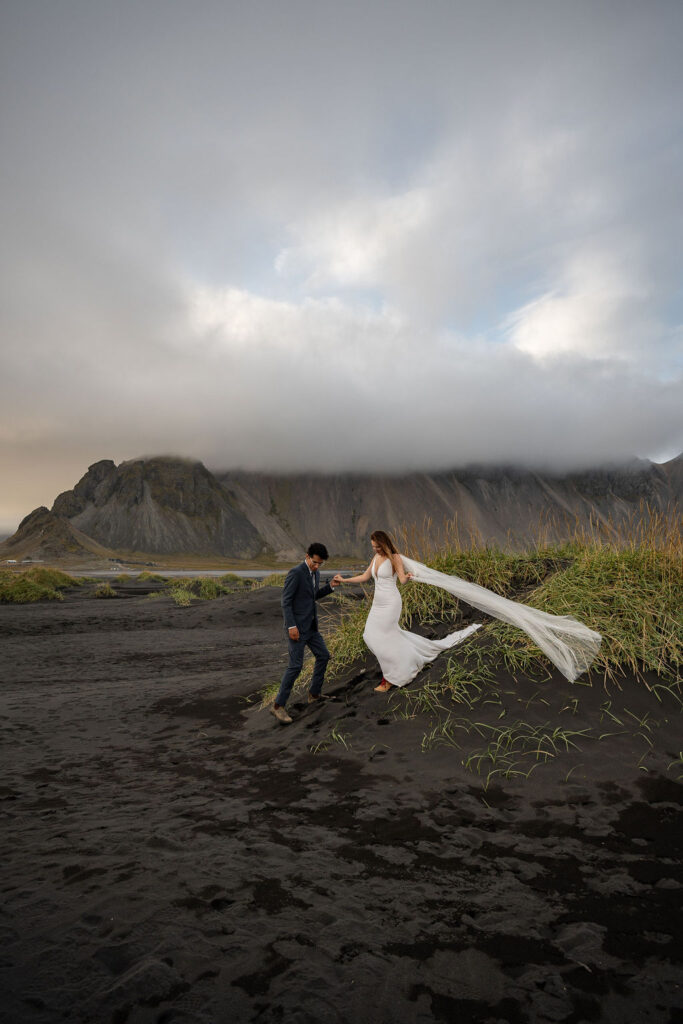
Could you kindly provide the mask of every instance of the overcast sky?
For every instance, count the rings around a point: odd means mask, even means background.
[[[13,529],[24,514],[74,484],[92,461],[168,453],[196,456],[211,468],[404,470],[501,461],[564,468],[639,455],[662,461],[683,449],[683,174],[683,4],[678,0],[249,0],[3,0],[0,19],[0,87],[2,106],[2,353],[0,367],[0,530]]]

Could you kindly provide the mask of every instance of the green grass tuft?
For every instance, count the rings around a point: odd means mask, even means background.
[[[286,574],[282,573],[273,573],[265,577],[251,581],[251,589],[256,590],[266,587],[277,587],[282,588],[285,582]]]
[[[99,583],[95,589],[94,596],[97,598],[112,598],[116,597],[116,592],[108,582],[102,582],[104,583]]]
[[[184,607],[189,606],[193,599],[206,600],[214,600],[222,596],[242,591],[251,587],[251,582],[233,574],[226,574],[220,578],[206,577],[182,578],[175,578],[165,581],[166,589],[177,606]]]
[[[12,570],[0,570],[0,603],[30,603],[42,600],[63,600],[62,590],[81,585],[82,581],[58,570],[40,567],[34,567],[27,570],[16,572]]]

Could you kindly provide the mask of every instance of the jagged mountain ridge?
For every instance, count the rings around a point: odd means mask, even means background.
[[[216,476],[229,489],[272,549],[285,550],[289,539],[296,539],[299,551],[306,538],[320,537],[334,553],[359,555],[367,553],[369,532],[380,527],[393,532],[413,523],[420,529],[427,518],[435,534],[446,520],[456,519],[463,534],[472,533],[483,542],[522,542],[532,536],[540,521],[557,521],[556,537],[563,535],[563,524],[609,518],[618,521],[635,512],[643,501],[662,511],[680,501],[683,487],[680,459],[661,466],[638,459],[626,467],[588,471],[558,476],[520,469],[477,468],[430,474],[426,473],[401,476],[351,475],[282,476],[232,471]]]
[[[0,544],[0,557],[68,558],[81,555],[102,558],[132,552],[156,555],[195,555],[236,559],[268,557],[291,561],[312,538],[322,540],[335,555],[359,558],[367,553],[369,532],[379,527],[393,532],[411,523],[420,527],[428,518],[436,534],[444,521],[456,518],[463,533],[471,532],[483,542],[511,543],[525,541],[543,519],[587,523],[590,518],[618,520],[635,512],[642,501],[659,510],[677,506],[683,492],[683,455],[661,466],[638,459],[628,466],[562,475],[542,474],[531,470],[475,467],[442,473],[419,473],[384,477],[370,474],[282,475],[235,471],[212,473],[200,462],[168,457],[137,459],[116,465],[111,459],[94,463],[73,489],[57,496],[51,511],[41,507],[26,517],[13,537]]]

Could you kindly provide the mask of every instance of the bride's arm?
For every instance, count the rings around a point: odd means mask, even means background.
[[[339,573],[333,578],[340,583],[356,583],[367,582],[371,577],[372,561],[365,572],[356,576],[343,578]]]
[[[391,557],[392,564],[395,570],[399,580],[402,584],[407,582],[413,578],[411,573],[406,573],[401,555],[398,553],[394,553]]]

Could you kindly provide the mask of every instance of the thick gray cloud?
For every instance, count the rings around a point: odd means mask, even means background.
[[[683,449],[683,302],[680,291],[683,7],[679,3],[583,2],[349,2],[118,2],[7,0],[0,23],[0,87],[3,97],[2,414],[0,420],[0,530],[73,483],[90,461],[166,452],[195,455],[214,467],[407,469],[499,460],[564,467],[641,455],[662,459]]]

